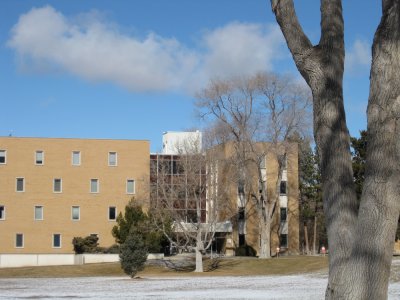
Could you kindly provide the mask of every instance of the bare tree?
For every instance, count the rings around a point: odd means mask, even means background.
[[[312,90],[314,113],[314,135],[320,157],[323,189],[323,197],[330,251],[329,260],[329,280],[325,299],[386,299],[394,240],[400,207],[398,199],[400,184],[399,150],[400,80],[400,25],[400,0],[382,0],[382,17],[374,37],[372,52],[372,63],[370,77],[370,93],[368,101],[368,140],[365,181],[359,210],[353,180],[350,149],[350,141],[344,111],[342,86],[344,67],[344,29],[341,0],[321,0],[321,37],[318,45],[313,45],[303,31],[298,21],[292,0],[271,0],[272,9],[281,28],[298,69]]]
[[[197,96],[197,105],[201,117],[210,122],[213,132],[221,135],[219,141],[232,143],[234,149],[233,153],[232,162],[236,167],[236,180],[239,202],[239,208],[245,208],[248,204],[246,199],[250,199],[255,206],[258,217],[260,238],[260,258],[267,258],[271,257],[270,237],[271,227],[279,200],[279,193],[283,171],[285,167],[288,153],[294,149],[289,140],[290,135],[296,132],[305,132],[307,127],[306,122],[310,105],[310,98],[305,89],[290,78],[266,73],[258,73],[253,76],[245,77],[236,77],[211,81],[208,87],[201,91]],[[278,166],[276,185],[274,196],[268,197],[265,184],[265,156],[273,154]]]
[[[217,212],[223,209],[219,200],[212,191],[214,176],[207,170],[214,167],[216,163],[212,154],[204,154],[196,147],[190,149],[186,147],[179,155],[153,155],[151,162],[151,202],[152,212],[159,227],[164,228],[164,233],[168,238],[173,246],[181,250],[189,251],[194,250],[196,255],[196,265],[195,272],[203,272],[203,266],[202,257],[211,246],[216,232],[225,226],[229,228],[231,224],[222,222],[221,215]],[[172,231],[168,231],[166,224],[172,224]]]

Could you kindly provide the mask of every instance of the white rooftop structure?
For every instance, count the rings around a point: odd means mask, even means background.
[[[202,133],[197,130],[190,132],[178,132],[168,131],[163,133],[163,145],[162,154],[173,155],[185,154],[192,153],[197,153],[201,152],[202,148]]]

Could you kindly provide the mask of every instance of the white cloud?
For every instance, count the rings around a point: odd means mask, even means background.
[[[64,71],[88,80],[112,82],[134,91],[162,91],[179,89],[190,90],[197,88],[213,77],[247,73],[272,69],[273,59],[280,57],[281,49],[284,44],[282,36],[277,26],[265,26],[253,24],[232,23],[204,34],[201,39],[202,49],[188,49],[185,45],[173,38],[164,38],[152,32],[142,39],[121,33],[116,25],[108,23],[92,14],[87,17],[68,18],[49,6],[41,8],[35,8],[20,17],[18,22],[12,30],[8,45],[16,51],[24,67],[36,71],[47,71],[53,69]]]
[[[369,69],[371,62],[371,45],[364,40],[356,39],[353,44],[346,52],[345,65],[346,69],[352,73],[356,73],[363,72]]]
[[[224,76],[231,74],[251,73],[272,68],[272,60],[279,55],[279,49],[283,43],[283,37],[278,26],[273,26],[267,27],[256,24],[251,24],[231,23],[224,27],[215,30],[205,35],[204,40],[209,51],[205,57],[205,71],[210,75]]]

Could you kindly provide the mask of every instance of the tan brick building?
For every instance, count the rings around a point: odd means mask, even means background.
[[[259,197],[260,185],[257,174],[258,170],[253,155],[248,151],[245,168],[245,180],[243,190],[243,200],[240,199],[237,174],[238,161],[235,157],[235,147],[232,142],[219,146],[212,150],[212,155],[218,158],[218,164],[215,168],[217,174],[214,185],[219,197],[224,198],[226,202],[231,204],[222,213],[226,219],[232,222],[233,233],[226,235],[225,253],[233,253],[238,247],[246,245],[251,246],[258,254],[260,250],[260,233],[257,209],[253,196]],[[277,182],[278,178],[278,162],[271,145],[267,143],[260,143],[254,146],[259,149],[258,153],[264,153],[261,163],[261,171],[267,198],[279,197],[275,208],[274,221],[271,227],[271,252],[273,256],[276,252],[276,248],[280,246],[280,251],[289,254],[299,254],[299,212],[298,193],[299,189],[298,182],[298,153],[297,144],[286,145],[286,162],[282,174],[281,183]]]
[[[98,235],[100,247],[108,247],[115,243],[110,231],[116,223],[116,218],[119,213],[124,211],[125,206],[132,197],[142,200],[150,199],[150,161],[155,159],[158,155],[150,155],[149,141],[86,139],[35,138],[0,137],[0,253],[73,253],[72,239],[77,236]],[[218,232],[216,249],[229,255],[234,253],[234,249],[245,242],[259,252],[259,236],[257,215],[249,197],[243,209],[238,203],[238,188],[233,177],[234,169],[225,169],[223,162],[232,157],[232,145],[222,145],[215,148],[215,158],[219,157],[220,164],[212,171],[212,166],[208,166],[208,172],[216,172],[216,176],[211,176],[216,182],[208,184],[208,198],[213,190],[228,203],[220,213],[222,221],[230,221],[232,225],[228,232]],[[272,254],[279,245],[289,253],[297,253],[299,248],[298,185],[297,147],[294,146],[287,159],[287,166],[283,173],[281,189],[272,230]],[[277,165],[273,154],[266,154],[264,173],[268,197],[274,197],[276,193]],[[253,179],[248,182],[247,191],[258,189],[258,181]],[[248,165],[248,176],[256,178],[253,167]],[[174,159],[171,159],[171,173],[174,169]]]
[[[76,139],[31,138],[0,137],[0,253],[73,253],[72,239],[76,236],[98,235],[100,246],[110,246],[115,242],[110,231],[115,224],[118,213],[124,210],[126,204],[133,196],[147,199],[149,175],[150,152],[149,141],[122,140]]]

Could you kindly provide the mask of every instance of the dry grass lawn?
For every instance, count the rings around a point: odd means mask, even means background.
[[[146,266],[145,270],[137,274],[139,277],[188,276],[228,276],[283,275],[307,273],[327,270],[328,264],[327,257],[320,257],[296,256],[292,257],[282,257],[265,260],[254,258],[224,258],[217,261],[205,260],[205,273],[195,273],[189,270],[181,271],[175,271],[162,266],[151,265]],[[107,276],[125,276],[118,263],[105,263],[103,264],[93,264],[69,266],[28,267],[0,269],[0,278],[23,277],[35,278],[42,277],[84,277]]]

